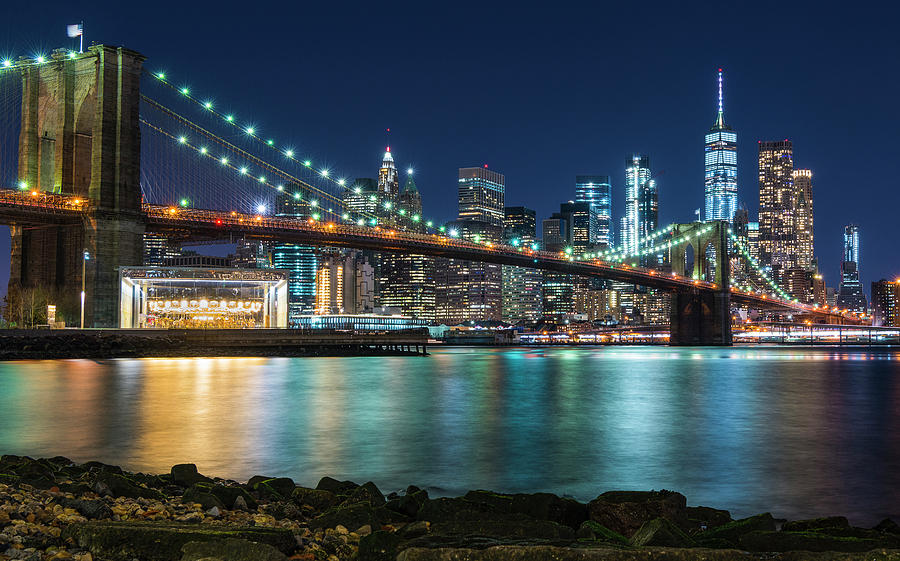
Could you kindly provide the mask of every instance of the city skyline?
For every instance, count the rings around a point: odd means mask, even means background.
[[[887,213],[897,196],[889,186],[900,173],[886,151],[891,142],[876,129],[845,108],[853,96],[885,109],[879,118],[895,119],[896,111],[886,103],[898,86],[891,80],[880,90],[865,89],[863,77],[881,62],[870,47],[856,51],[849,43],[831,46],[803,40],[808,32],[787,25],[763,24],[758,39],[741,30],[732,45],[722,46],[720,52],[704,53],[688,34],[710,17],[700,13],[679,16],[686,26],[680,32],[667,31],[644,48],[646,57],[641,73],[653,77],[654,88],[632,86],[625,79],[635,69],[614,60],[617,46],[601,57],[603,79],[617,84],[589,99],[577,91],[550,87],[573,79],[583,56],[554,69],[550,63],[560,45],[528,62],[548,78],[526,96],[520,89],[491,87],[457,101],[450,99],[462,90],[446,82],[439,71],[454,69],[445,76],[457,76],[482,55],[486,62],[473,65],[478,79],[490,70],[508,79],[510,70],[495,62],[519,59],[498,45],[514,26],[488,7],[482,17],[500,24],[496,38],[477,37],[430,70],[423,56],[446,47],[445,37],[421,43],[416,53],[406,52],[392,39],[387,40],[395,64],[414,74],[410,87],[383,88],[363,98],[336,90],[305,92],[301,103],[280,101],[280,95],[260,85],[269,83],[262,72],[266,65],[238,46],[216,44],[218,56],[204,56],[220,17],[206,14],[195,34],[179,38],[179,22],[163,24],[175,38],[166,44],[142,30],[126,34],[101,13],[86,14],[88,40],[122,43],[147,53],[149,68],[164,66],[179,79],[213,92],[232,105],[253,112],[254,120],[283,136],[297,130],[298,142],[349,176],[369,177],[372,151],[384,149],[383,130],[389,126],[400,169],[412,164],[428,215],[452,220],[453,184],[458,167],[487,164],[507,176],[506,204],[534,207],[539,218],[549,216],[563,200],[575,199],[573,179],[576,174],[608,174],[613,188],[613,221],[621,217],[624,180],[621,158],[635,152],[651,155],[654,171],[659,170],[659,224],[692,218],[693,209],[703,206],[702,138],[697,134],[710,126],[710,77],[720,66],[728,72],[729,124],[741,132],[739,198],[755,216],[755,140],[791,138],[799,164],[813,171],[816,179],[816,257],[830,287],[839,282],[842,226],[852,222],[860,225],[864,282],[897,276],[896,265],[891,264]],[[46,18],[46,10],[27,7],[23,14],[22,29],[31,29],[29,36],[13,31],[4,50],[17,54],[65,44],[59,23]],[[874,134],[874,154],[886,162],[886,185],[862,181],[840,153]],[[356,71],[371,55],[336,44],[335,49],[314,55],[315,62],[332,60],[339,69]],[[783,37],[796,59],[776,64],[747,47],[774,37]],[[847,76],[836,92],[822,71],[833,66]],[[232,82],[212,79],[236,64],[246,68]],[[654,51],[660,41],[679,38],[673,54]],[[287,52],[283,38],[272,33],[272,53]],[[811,13],[819,27],[835,27],[839,22]],[[375,24],[352,19],[344,24],[358,31]],[[668,14],[662,5],[650,19],[658,25]],[[725,8],[725,17],[751,16],[736,8]],[[411,33],[424,38],[434,26],[422,25]],[[246,16],[249,25],[264,15],[251,10]],[[842,189],[853,184],[855,197],[848,201]],[[548,24],[554,29],[566,21],[552,15]],[[887,205],[870,204],[880,193],[887,197]],[[887,41],[875,31],[866,35],[868,41]],[[422,117],[425,100],[437,109]],[[842,25],[852,27],[859,18],[851,15]],[[778,83],[778,100],[760,94],[775,91]],[[443,122],[434,115],[442,111],[452,118]],[[288,54],[272,57],[279,64],[288,60]],[[192,61],[206,58],[212,61],[201,67]],[[455,14],[440,12],[440,16],[454,21]],[[401,24],[417,15],[401,14]],[[806,14],[801,8],[791,7],[792,14]],[[72,10],[61,10],[60,21]],[[326,30],[309,30],[315,37]],[[347,111],[336,123],[340,108]],[[527,18],[519,24],[537,25]],[[867,52],[865,61],[855,55]]]

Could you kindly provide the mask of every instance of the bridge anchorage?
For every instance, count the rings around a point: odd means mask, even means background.
[[[85,326],[117,327],[119,294],[118,267],[142,265],[144,233],[154,233],[194,240],[215,240],[238,236],[311,246],[331,246],[463,259],[597,277],[648,287],[671,293],[671,345],[731,345],[731,303],[756,308],[778,308],[843,322],[840,312],[800,304],[781,293],[731,286],[729,249],[756,267],[724,222],[678,224],[647,237],[641,244],[641,252],[670,252],[671,274],[627,264],[634,256],[617,249],[577,256],[458,238],[417,214],[407,217],[416,227],[404,232],[397,221],[371,214],[371,207],[391,208],[389,202],[357,198],[366,210],[349,206],[341,195],[327,192],[259,157],[251,162],[265,171],[254,174],[235,160],[251,155],[141,94],[143,56],[133,51],[100,45],[83,54],[58,52],[44,60],[18,63],[12,70],[21,73],[22,97],[18,144],[18,189],[0,189],[0,221],[13,227],[10,289],[40,287],[52,289],[57,305],[67,318],[77,317],[82,281],[91,297],[86,300]],[[161,134],[181,147],[197,150],[199,166],[211,165],[257,187],[292,191],[290,199],[303,202],[308,212],[303,218],[243,213],[164,200],[140,182],[149,164],[141,162],[143,110],[165,112],[210,144],[193,145],[182,132],[171,132],[147,123],[146,134]],[[345,190],[343,179],[330,179],[327,169],[313,170]],[[261,140],[249,126],[244,133],[271,147],[273,140]],[[215,189],[217,195],[235,199],[242,194]],[[280,156],[297,161],[292,150],[286,148]],[[222,114],[222,118],[234,127],[231,114]],[[202,102],[205,111],[212,112],[212,102]],[[214,142],[217,150],[235,152],[210,154]],[[187,97],[190,91],[184,86],[178,93]],[[771,287],[778,288],[761,272]]]

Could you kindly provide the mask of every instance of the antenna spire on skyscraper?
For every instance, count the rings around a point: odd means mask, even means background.
[[[716,127],[720,128],[724,128],[724,119],[723,96],[723,69],[719,67],[718,72],[718,111],[716,123]]]

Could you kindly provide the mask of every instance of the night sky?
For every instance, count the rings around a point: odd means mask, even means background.
[[[829,286],[838,284],[843,224],[860,224],[862,281],[900,277],[900,252],[897,248],[900,105],[900,37],[895,28],[900,9],[886,2],[841,4],[839,11],[823,3],[754,2],[576,3],[396,2],[250,3],[184,1],[95,3],[7,2],[0,10],[0,54],[16,56],[73,44],[65,35],[65,24],[85,20],[86,40],[126,46],[146,54],[148,70],[164,70],[176,82],[229,104],[277,139],[284,138],[346,177],[376,176],[390,126],[390,142],[399,168],[414,167],[427,216],[440,220],[455,219],[457,167],[486,164],[506,175],[506,204],[535,207],[540,221],[573,196],[575,174],[609,174],[613,181],[616,225],[622,212],[625,157],[635,151],[648,154],[659,185],[660,223],[691,221],[703,198],[703,135],[714,122],[716,69],[725,68],[725,119],[739,134],[739,194],[754,217],[758,206],[756,141],[790,138],[794,143],[795,167],[813,170],[816,253]],[[0,291],[6,291],[9,235],[4,227],[0,239]]]

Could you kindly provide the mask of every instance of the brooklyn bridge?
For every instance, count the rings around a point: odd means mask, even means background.
[[[819,323],[859,323],[858,315],[799,302],[780,290],[752,259],[725,221],[675,224],[641,242],[641,252],[668,252],[672,273],[637,266],[631,256],[615,250],[577,255],[547,251],[533,247],[463,239],[422,216],[397,213],[391,221],[347,204],[344,195],[352,186],[246,126],[238,125],[234,116],[168,80],[164,73],[144,70],[144,56],[128,49],[97,45],[82,54],[60,50],[50,56],[6,61],[0,69],[0,86],[17,92],[19,102],[5,104],[2,143],[17,162],[14,178],[0,188],[0,222],[12,227],[11,289],[41,285],[66,294],[78,294],[84,285],[92,296],[86,303],[85,326],[116,327],[118,315],[119,267],[142,265],[144,233],[157,233],[188,242],[205,242],[242,237],[319,246],[329,246],[443,257],[518,266],[600,278],[654,288],[671,294],[670,343],[674,345],[731,345],[732,310],[737,307],[783,312]],[[289,192],[315,209],[304,219],[277,216],[251,203],[257,191]],[[185,115],[190,108],[237,130],[243,138],[270,150],[271,158],[248,153],[232,139]],[[732,283],[731,267],[736,259],[746,260],[760,272],[754,285]],[[171,150],[189,151],[195,159],[188,169],[168,157]],[[87,267],[82,259],[85,251],[92,257]],[[301,171],[289,171],[285,161]]]

